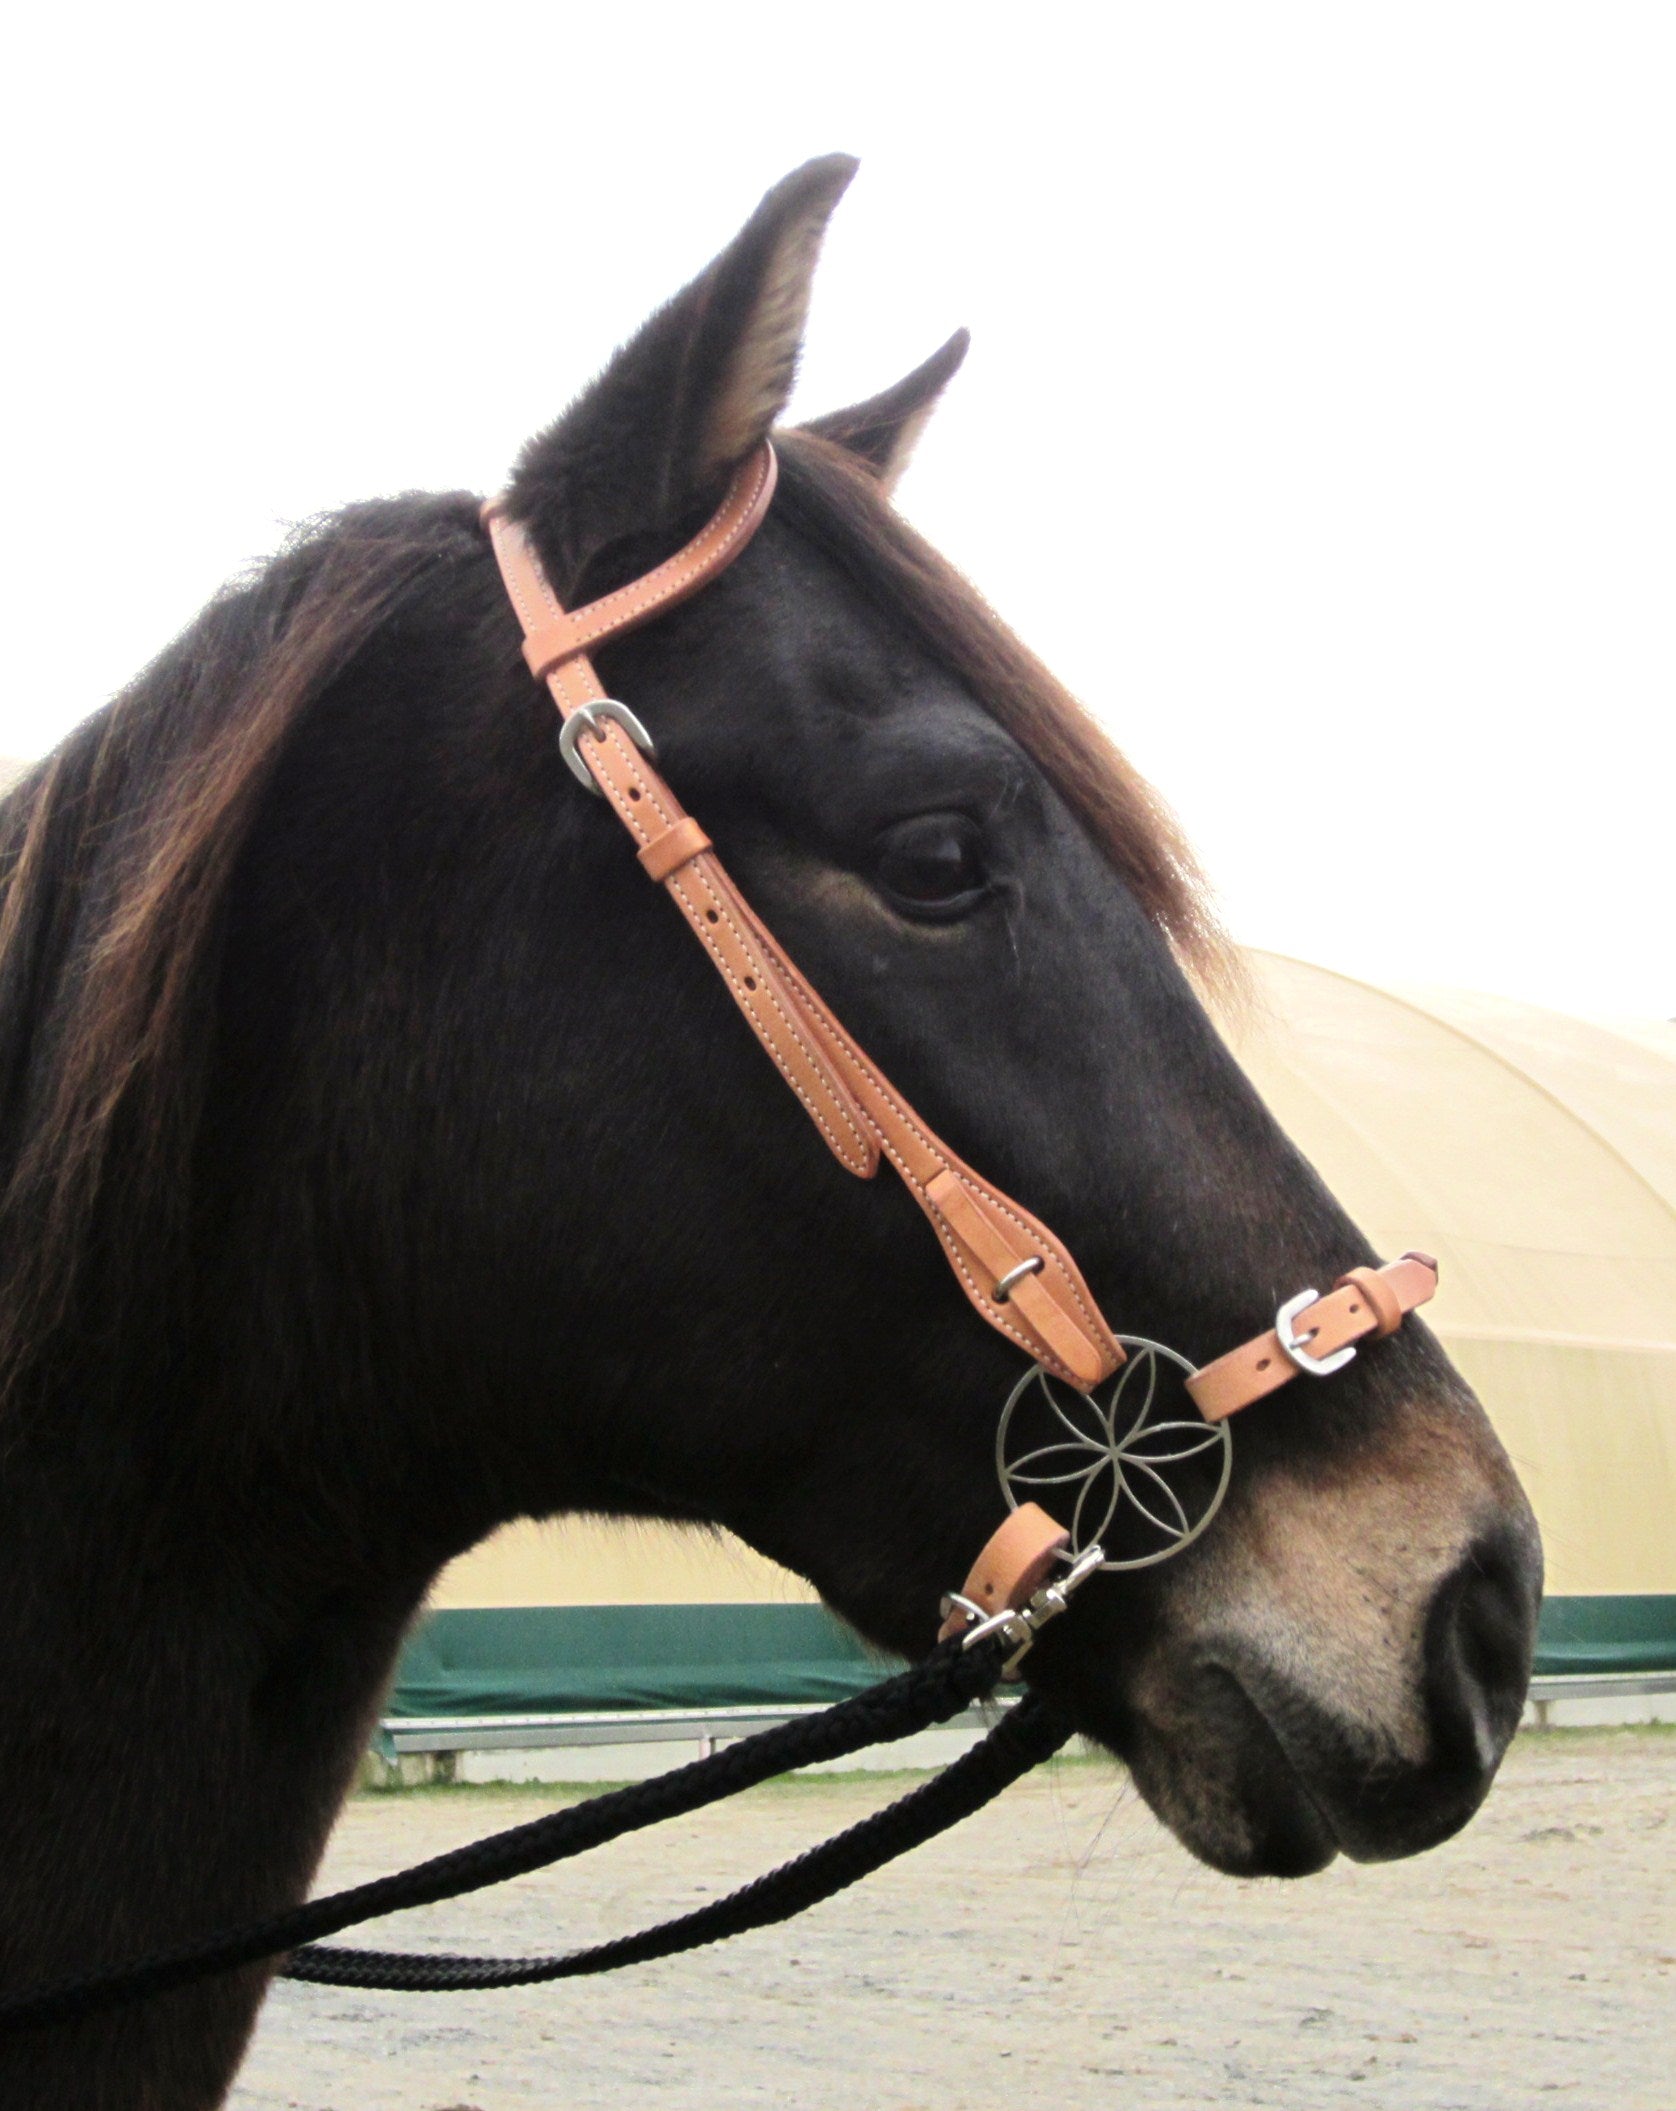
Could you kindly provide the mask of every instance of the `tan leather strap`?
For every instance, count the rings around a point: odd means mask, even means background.
[[[638,861],[651,879],[660,883],[704,852],[712,848],[711,841],[699,823],[689,816],[649,840],[637,854]]]
[[[968,1296],[985,1319],[1057,1375],[1085,1390],[1116,1370],[1125,1357],[1068,1252],[1051,1231],[956,1157],[858,1047],[743,898],[698,823],[688,816],[657,768],[615,718],[585,719],[576,750],[637,846],[640,862],[676,901],[759,1039],[843,1166],[863,1178],[875,1174],[881,1153],[888,1156],[932,1223]],[[565,720],[607,699],[586,652],[589,646],[623,633],[689,597],[734,559],[764,515],[777,472],[767,444],[738,472],[719,512],[684,550],[640,580],[573,613],[563,610],[524,528],[495,500],[483,512],[508,592],[524,631],[527,663],[545,681]]]
[[[932,1224],[969,1299],[985,1320],[1055,1372],[1086,1391],[1126,1360],[1068,1250],[1046,1226],[1001,1191],[987,1183],[943,1142],[859,1047],[781,951],[776,941],[747,906],[761,937],[797,995],[811,1031],[832,1056],[856,1094],[873,1134]],[[1003,1297],[994,1294],[1007,1277],[1015,1278]]]
[[[1069,1546],[1069,1532],[1037,1505],[1027,1502],[1011,1513],[981,1549],[960,1594],[987,1617],[1003,1610],[1021,1610],[1048,1579],[1059,1554]],[[976,1616],[956,1603],[948,1613],[939,1632],[939,1642],[963,1631]]]
[[[554,598],[547,622],[526,636],[524,654],[533,674],[541,680],[561,662],[606,639],[622,635],[689,598],[723,570],[748,543],[767,512],[777,481],[777,459],[767,443],[734,478],[719,510],[687,546],[640,579],[573,612],[564,612]],[[505,501],[496,500],[484,509],[486,518],[501,511]]]
[[[1437,1263],[1428,1255],[1412,1252],[1376,1270],[1358,1268],[1341,1277],[1333,1290],[1304,1308],[1292,1321],[1293,1336],[1306,1360],[1316,1362],[1371,1334],[1377,1338],[1394,1332],[1406,1314],[1434,1296],[1438,1279]],[[1301,1368],[1273,1328],[1195,1372],[1186,1382],[1188,1391],[1207,1421],[1221,1421],[1301,1375]]]

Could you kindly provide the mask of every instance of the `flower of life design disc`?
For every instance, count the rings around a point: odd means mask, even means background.
[[[1223,1503],[1231,1475],[1232,1443],[1227,1422],[1209,1423],[1197,1415],[1153,1420],[1154,1410],[1195,1366],[1161,1343],[1138,1337],[1118,1336],[1128,1358],[1099,1394],[1082,1393],[1034,1364],[1014,1387],[1002,1412],[996,1440],[996,1468],[1010,1510],[1037,1496],[1061,1520],[1069,1498],[1070,1557],[1107,1544],[1108,1533],[1132,1510],[1164,1543],[1127,1558],[1108,1556],[1100,1566],[1116,1570],[1145,1568],[1173,1557],[1203,1533]],[[1162,1470],[1220,1449],[1220,1473],[1207,1499],[1202,1487],[1185,1502]],[[1034,1441],[1021,1455],[1009,1456],[1009,1444],[1023,1404],[1037,1389],[1056,1426],[1047,1441]]]

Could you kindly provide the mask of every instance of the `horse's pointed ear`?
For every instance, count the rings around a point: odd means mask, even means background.
[[[817,256],[827,220],[858,167],[853,157],[833,155],[810,161],[775,185],[728,248],[647,323],[555,425],[526,448],[513,480],[513,504],[569,570],[623,534],[665,527],[718,490],[728,474],[759,445],[786,404],[795,374]]]
[[[887,491],[895,487],[942,392],[962,364],[970,343],[969,333],[961,328],[932,356],[897,384],[864,402],[808,422],[806,429],[860,457],[877,475]]]

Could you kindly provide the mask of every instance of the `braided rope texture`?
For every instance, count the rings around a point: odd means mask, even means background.
[[[644,1827],[705,1807],[792,1768],[839,1758],[946,1722],[994,1689],[1006,1646],[993,1637],[969,1650],[945,1643],[922,1664],[819,1713],[776,1726],[661,1776],[556,1812],[415,1866],[126,1967],[97,1972],[0,1999],[0,2037],[24,2029],[64,2023],[282,1954],[374,1917],[458,1896],[552,1864]]]
[[[293,1955],[283,1976],[314,1983],[369,1989],[428,1992],[510,1987],[599,1973],[663,1958],[788,1919],[839,1892],[976,1812],[1026,1772],[1061,1749],[1072,1726],[1034,1695],[1010,1710],[984,1740],[937,1776],[884,1809],[719,1900],[649,1928],[563,1955],[522,1959],[308,1947]]]

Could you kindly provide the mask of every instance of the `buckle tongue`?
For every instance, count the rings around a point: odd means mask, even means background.
[[[1325,1377],[1342,1369],[1355,1359],[1354,1345],[1346,1345],[1335,1351],[1319,1356],[1314,1355],[1306,1346],[1314,1337],[1314,1329],[1299,1337],[1293,1323],[1307,1307],[1318,1301],[1319,1293],[1310,1287],[1283,1303],[1276,1312],[1274,1326],[1281,1348],[1298,1371],[1314,1377]]]

